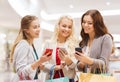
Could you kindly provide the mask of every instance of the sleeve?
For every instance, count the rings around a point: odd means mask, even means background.
[[[28,54],[30,54],[30,50],[29,45],[28,45],[24,42],[21,43],[16,46],[16,47],[14,55],[16,56],[15,61],[16,59],[16,67],[15,67],[18,74],[19,75],[23,74],[22,75],[23,79],[27,79],[28,75],[32,80],[34,78],[36,71],[37,70],[33,70],[31,67],[31,64],[28,63],[29,59],[28,61]]]
[[[96,68],[95,67],[97,68],[101,67],[99,66],[106,68],[104,67],[108,66],[109,58],[112,51],[112,40],[110,36],[111,35],[105,35],[105,37],[103,39],[101,46],[101,53],[99,59],[94,59],[94,64],[93,62],[92,68]]]
[[[77,60],[73,57],[70,59],[72,60],[72,64],[71,64],[67,67],[70,69],[75,69],[77,64]]]

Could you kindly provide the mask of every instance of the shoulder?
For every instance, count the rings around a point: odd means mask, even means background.
[[[104,38],[110,38],[112,37],[108,34],[103,35]]]
[[[106,34],[101,37],[103,40],[112,40],[112,37],[108,34]]]
[[[16,47],[25,47],[29,46],[29,43],[25,40],[21,40],[17,45]]]
[[[111,39],[112,41],[112,37],[108,34],[105,34],[105,35],[95,38],[101,40],[107,39]]]

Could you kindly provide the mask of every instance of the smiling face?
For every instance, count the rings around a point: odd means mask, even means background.
[[[32,39],[37,38],[39,37],[40,27],[40,25],[38,19],[34,20],[30,23],[29,29],[26,30],[27,33]]]
[[[93,20],[90,15],[86,15],[83,17],[82,28],[83,28],[85,33],[87,34],[91,34],[95,33],[94,28]]]
[[[72,20],[71,20],[67,18],[64,18],[60,21],[59,26],[59,35],[58,33],[59,37],[61,37],[66,38],[70,36],[72,32],[72,27],[73,23]]]

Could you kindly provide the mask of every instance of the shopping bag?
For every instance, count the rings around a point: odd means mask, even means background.
[[[46,80],[45,82],[69,82],[69,78],[67,77],[62,77],[54,79],[53,80],[54,70],[54,66],[56,65],[53,65],[50,70],[50,80]],[[61,77],[60,73],[59,74]]]
[[[69,82],[69,78],[67,77],[62,77],[60,78],[47,80],[44,82]]]
[[[30,79],[29,75],[27,78],[27,80],[24,80],[23,77],[22,72],[19,76],[19,81],[17,82],[40,82],[40,80],[36,79]]]
[[[100,74],[96,74],[86,73],[80,73],[79,80],[79,82],[116,82],[116,78],[112,76],[108,76]]]

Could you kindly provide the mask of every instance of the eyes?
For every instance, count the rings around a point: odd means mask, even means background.
[[[62,27],[71,29],[73,27],[71,25],[67,26],[69,25],[63,24]]]
[[[40,25],[36,25],[32,27],[35,29],[40,28]]]
[[[93,25],[93,22],[90,21],[86,22],[88,21],[83,21],[82,24],[84,25],[88,24],[86,25]]]

